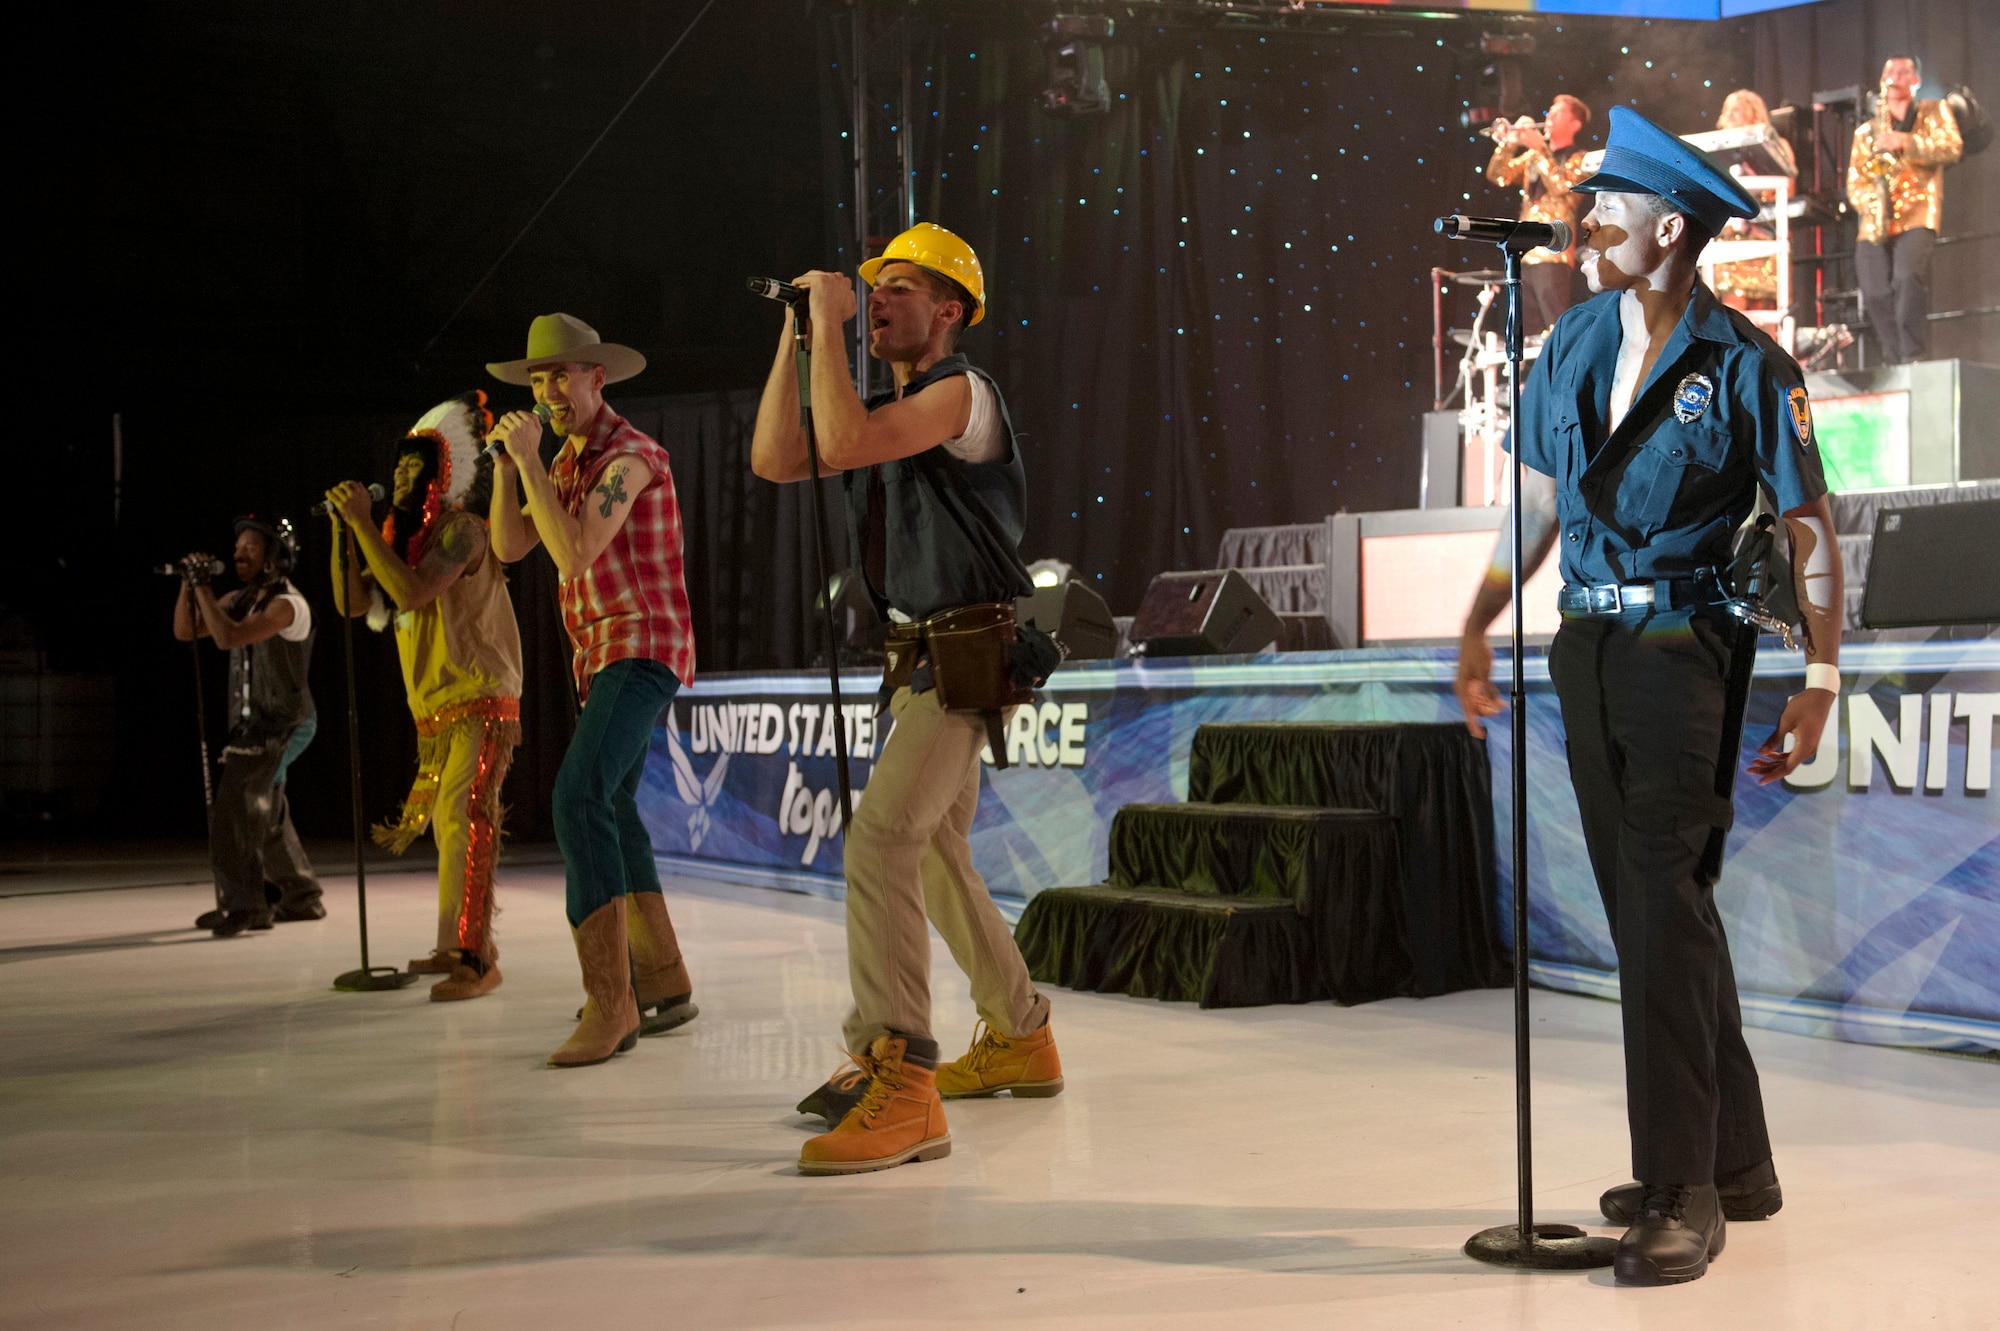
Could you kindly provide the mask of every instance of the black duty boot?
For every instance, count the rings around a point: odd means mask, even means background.
[[[1620,1285],[1650,1286],[1682,1283],[1700,1278],[1706,1272],[1710,1258],[1722,1252],[1727,1231],[1714,1184],[1687,1186],[1648,1184],[1643,1186],[1638,1216],[1619,1242],[1614,1262],[1614,1277]]]
[[[226,912],[220,906],[198,915],[193,927],[199,930],[212,930],[225,919]]]
[[[1782,1208],[1783,1199],[1772,1161],[1768,1159],[1715,1180],[1723,1217],[1730,1221],[1759,1221],[1769,1218]],[[1624,1227],[1633,1224],[1642,1201],[1643,1184],[1631,1183],[1607,1190],[1600,1196],[1600,1208],[1607,1221]]]
[[[222,912],[220,919],[210,926],[212,934],[219,938],[232,937],[246,930],[271,930],[273,922],[270,912],[253,910],[230,910]]]

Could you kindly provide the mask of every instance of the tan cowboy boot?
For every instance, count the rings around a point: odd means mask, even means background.
[[[626,898],[620,896],[595,911],[573,930],[587,999],[574,1034],[547,1060],[553,1067],[578,1067],[604,1063],[615,1054],[635,1047],[641,1022],[631,988],[626,939]]]
[[[432,986],[429,992],[430,1000],[436,1002],[467,1000],[483,996],[500,986],[503,978],[497,966],[497,951],[488,956],[469,950],[459,950],[453,954],[457,959],[448,977]]]
[[[641,1036],[649,1036],[667,1031],[694,1019],[700,1009],[691,1001],[691,983],[663,897],[657,892],[641,891],[628,894],[627,932],[633,985],[641,1015]]]
[[[800,1172],[811,1175],[847,1174],[880,1170],[909,1162],[938,1159],[950,1154],[951,1141],[935,1079],[937,1048],[935,1041],[892,1034],[876,1038],[867,1054],[856,1056],[856,1061],[870,1076],[865,1094],[832,1131],[809,1139],[801,1148]]]

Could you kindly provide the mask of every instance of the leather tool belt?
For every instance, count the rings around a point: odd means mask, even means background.
[[[908,685],[919,663],[928,662],[940,705],[947,711],[976,712],[983,714],[996,767],[1004,769],[1008,763],[1001,721],[1003,709],[1031,701],[1032,689],[1017,685],[1010,676],[1010,650],[1018,636],[1013,603],[1003,602],[963,606],[911,623],[891,622],[885,646],[884,696]]]

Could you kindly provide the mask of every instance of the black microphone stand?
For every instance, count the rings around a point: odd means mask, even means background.
[[[337,975],[332,986],[337,990],[353,992],[396,990],[415,982],[417,975],[391,967],[371,966],[369,957],[365,875],[365,848],[362,775],[355,662],[352,606],[347,604],[352,590],[349,580],[349,556],[351,537],[343,520],[336,537],[336,574],[340,590],[350,775],[350,787],[360,943],[360,968]]]
[[[805,437],[814,530],[815,557],[827,633],[829,680],[834,718],[837,776],[843,837],[852,817],[852,793],[846,719],[842,702],[839,674],[839,637],[836,621],[834,589],[829,575],[827,525],[811,403],[811,353],[807,341],[808,306],[803,299],[791,304],[794,331],[795,371],[799,389],[801,426]]]
[[[1611,1266],[1617,1243],[1563,1223],[1534,1223],[1533,1204],[1530,1058],[1529,941],[1526,747],[1527,743],[1524,647],[1522,490],[1524,477],[1520,434],[1524,339],[1521,285],[1521,255],[1534,245],[1510,240],[1502,244],[1507,315],[1505,337],[1509,369],[1509,428],[1512,433],[1510,502],[1511,678],[1511,795],[1514,1019],[1517,1133],[1518,1223],[1484,1229],[1470,1238],[1462,1249],[1468,1256],[1487,1263],[1514,1268],[1572,1270]]]
[[[208,736],[199,637],[190,638],[190,644],[196,702],[197,735],[207,831],[211,844],[213,839],[213,781],[207,740]],[[186,584],[186,593],[193,623],[199,625],[201,612],[195,601],[193,583]],[[222,910],[222,896],[219,881],[215,885],[216,909]]]

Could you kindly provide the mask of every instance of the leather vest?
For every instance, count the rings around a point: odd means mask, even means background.
[[[307,683],[313,632],[295,643],[276,636],[230,651],[228,721],[231,740],[270,740],[284,737],[316,711]],[[240,595],[230,609],[231,617],[240,621],[254,606],[264,604],[276,596],[294,591],[286,580],[278,579],[255,595]]]
[[[910,457],[843,473],[853,567],[867,571],[869,540],[879,541],[881,587],[871,572],[862,579],[878,612],[886,619],[891,607],[917,621],[965,605],[1010,601],[1033,593],[1033,584],[1018,551],[1025,528],[1026,474],[1004,399],[991,379],[958,354],[941,360],[903,386],[903,397],[960,374],[978,374],[992,389],[1007,448],[1002,461],[974,464],[963,462],[940,445]],[[873,395],[865,404],[871,412],[898,399],[894,389]]]

